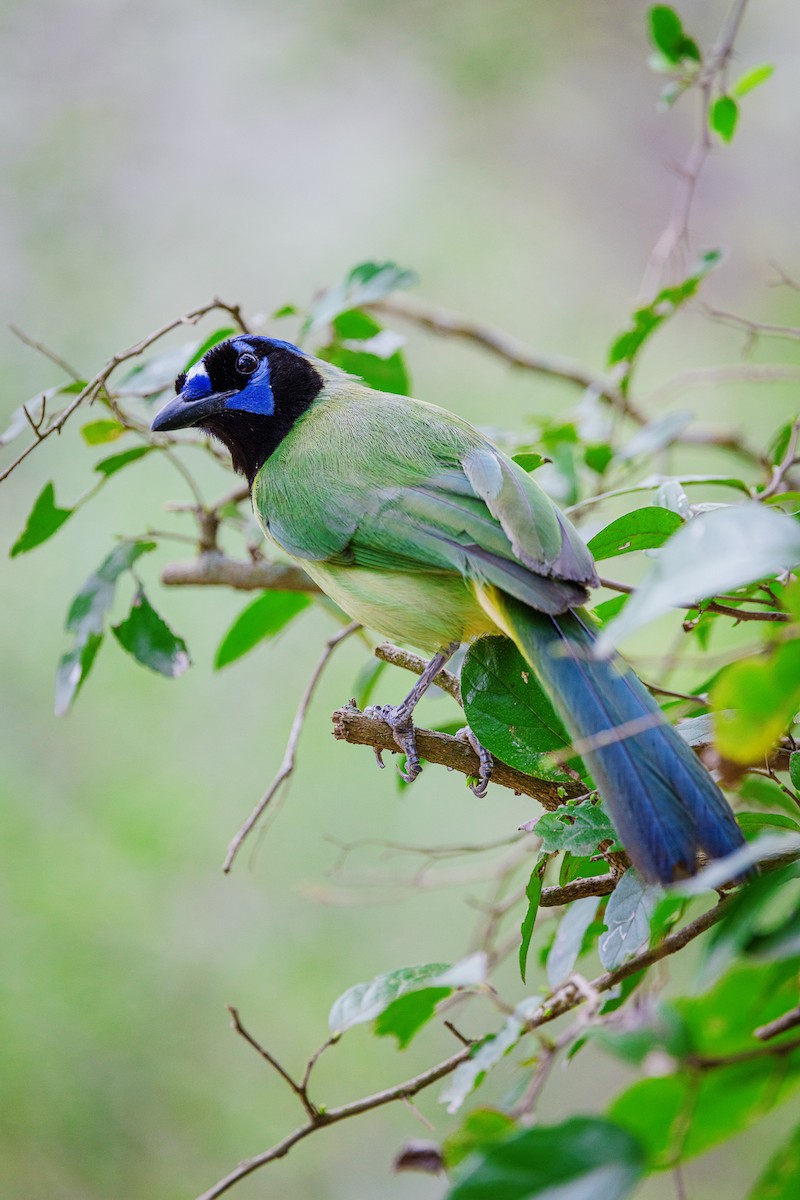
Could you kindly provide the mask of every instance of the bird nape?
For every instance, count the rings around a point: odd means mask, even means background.
[[[723,794],[629,667],[618,658],[595,658],[593,621],[581,607],[598,581],[591,555],[572,525],[528,474],[462,419],[440,408],[396,394],[380,393],[287,342],[247,335],[219,343],[176,382],[176,395],[155,415],[154,432],[197,425],[229,448],[235,468],[248,477],[255,513],[266,535],[352,617],[385,636],[415,645],[433,655],[431,665],[402,704],[372,710],[391,725],[398,746],[406,752],[408,778],[420,773],[412,720],[413,707],[457,645],[491,632],[512,639],[549,692],[572,738],[588,747],[582,753],[630,859],[646,879],[667,882],[696,872],[699,851],[715,859],[736,850],[744,840]],[[478,793],[485,793],[492,759],[483,753]]]

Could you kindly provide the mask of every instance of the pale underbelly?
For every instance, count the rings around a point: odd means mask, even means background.
[[[497,632],[497,626],[481,606],[470,585],[458,577],[399,572],[385,572],[367,568],[334,566],[325,563],[302,561],[301,565],[327,595],[354,619],[390,639],[411,644],[432,653],[454,641],[467,642],[484,633]]]

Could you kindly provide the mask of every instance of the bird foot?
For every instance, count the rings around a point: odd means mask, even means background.
[[[469,784],[470,789],[476,797],[482,798],[486,795],[488,786],[493,773],[494,765],[492,755],[482,746],[468,725],[457,731],[455,736],[460,740],[469,744],[478,757],[480,765],[478,782]]]
[[[411,715],[403,705],[370,705],[364,711],[364,715],[384,721],[391,728],[395,742],[406,757],[406,770],[398,772],[406,783],[412,783],[422,771],[416,739],[416,733]],[[376,756],[381,767],[383,767],[380,750],[376,749]]]

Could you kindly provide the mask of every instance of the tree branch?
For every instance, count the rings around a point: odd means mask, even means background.
[[[585,785],[571,782],[560,784],[527,775],[495,759],[492,782],[534,799],[545,808],[552,811],[562,805],[565,799],[585,793]],[[368,717],[354,706],[346,706],[335,711],[332,715],[334,738],[354,744],[370,746],[376,750],[400,753],[389,726],[379,718]],[[469,777],[477,777],[479,772],[479,759],[469,745],[452,736],[431,730],[417,729],[416,734],[420,757],[429,763],[442,765]]]
[[[235,560],[216,552],[202,554],[191,560],[167,564],[161,573],[161,582],[167,586],[226,586],[239,590],[274,590],[319,593],[319,588],[302,569],[292,564],[260,559],[253,561]]]

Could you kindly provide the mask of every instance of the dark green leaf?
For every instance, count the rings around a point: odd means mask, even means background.
[[[415,1035],[432,1017],[439,1001],[452,994],[452,987],[429,987],[401,995],[384,1009],[375,1020],[374,1030],[377,1036],[385,1036],[390,1035],[396,1038],[401,1049],[405,1049]]]
[[[29,515],[25,528],[9,552],[11,557],[27,552],[46,541],[68,520],[74,510],[60,508],[55,504],[54,484],[50,482],[45,485]]]
[[[491,1142],[482,1148],[482,1158],[459,1180],[448,1194],[447,1200],[557,1200],[621,1200],[629,1195],[644,1172],[644,1154],[639,1142],[624,1130],[604,1119],[575,1116],[559,1125],[531,1127],[498,1142]]]
[[[534,827],[533,832],[542,839],[542,852],[552,853],[561,850],[568,850],[573,854],[586,855],[595,853],[600,842],[608,840],[616,843],[616,833],[602,806],[588,799],[578,803],[568,802],[554,811],[543,814]]]
[[[655,48],[672,67],[679,67],[684,60],[700,63],[701,59],[700,52],[696,42],[685,33],[679,16],[670,6],[658,5],[650,8],[648,12],[648,23],[650,39]]]
[[[446,1138],[442,1145],[442,1151],[447,1169],[451,1170],[475,1152],[494,1142],[501,1140],[506,1137],[516,1129],[516,1123],[512,1117],[505,1113],[492,1108],[477,1108],[466,1115],[460,1128]]]
[[[650,920],[657,903],[663,895],[663,889],[658,886],[645,884],[633,869],[629,869],[624,874],[611,894],[605,912],[606,931],[599,938],[598,947],[601,964],[609,971],[615,970],[646,946],[650,937]]]
[[[120,645],[141,664],[167,677],[177,677],[191,665],[185,642],[175,634],[153,608],[140,587],[135,598],[128,617],[118,625],[112,626],[112,630]]]
[[[775,69],[773,64],[761,64],[747,71],[736,81],[731,90],[733,96],[740,98],[765,82],[773,75]]]
[[[695,603],[709,597],[776,574],[800,562],[800,526],[792,518],[755,502],[703,512],[680,528],[664,546],[647,575],[620,615],[601,632],[597,646],[598,654],[606,653],[623,638],[678,605]]]
[[[620,613],[629,598],[627,594],[620,594],[597,604],[593,607],[591,611],[594,618],[601,626],[605,625]]]
[[[461,672],[461,682],[465,713],[470,727],[484,747],[506,763],[530,774],[543,778],[564,780],[570,777],[550,764],[549,754],[569,746],[569,738],[552,705],[529,666],[511,641],[501,637],[483,637],[469,647]]]
[[[295,592],[267,591],[249,604],[237,617],[223,638],[217,650],[214,662],[215,669],[219,669],[243,656],[262,640],[273,637],[283,629],[302,611],[310,605],[310,598],[303,593]]]
[[[711,106],[709,113],[709,121],[711,129],[715,132],[726,142],[730,142],[735,132],[739,113],[738,105],[732,97],[726,95],[718,98]]]
[[[154,450],[155,446],[141,446],[109,457],[102,460],[95,465],[94,470],[102,474],[107,478],[131,463],[140,459]]]
[[[770,653],[733,663],[722,672],[712,688],[710,697],[714,712],[717,745],[721,754],[732,761],[744,764],[759,762],[779,739],[800,707],[800,639],[776,645]]]
[[[570,975],[581,952],[586,934],[593,922],[600,903],[600,897],[587,897],[573,901],[569,906],[560,921],[556,936],[547,958],[546,967],[548,982],[552,988],[556,988]]]
[[[598,533],[587,544],[594,558],[599,561],[634,551],[648,549],[660,546],[684,523],[679,515],[663,507],[646,506],[618,518]]]
[[[766,1168],[757,1181],[749,1195],[748,1200],[796,1200],[800,1193],[800,1123],[789,1135],[788,1139],[771,1158]]]
[[[791,754],[789,761],[789,772],[792,785],[795,789],[800,791],[800,751],[796,751]]]
[[[610,445],[606,444],[589,445],[585,448],[584,459],[587,467],[598,474],[602,475],[607,469],[614,457],[614,452]]]
[[[126,431],[126,427],[115,419],[101,419],[89,423],[82,427],[81,432],[84,441],[89,445],[98,445],[114,441],[121,437]]]
[[[526,889],[527,909],[521,925],[521,941],[519,951],[519,966],[522,982],[526,982],[527,957],[540,901],[543,884],[544,873],[548,860],[548,855],[540,855],[531,873]]]
[[[579,878],[589,878],[607,873],[608,865],[602,859],[598,861],[588,855],[575,855],[568,851],[563,852],[559,874],[559,885],[563,886]]]
[[[64,715],[69,709],[91,669],[103,639],[101,634],[88,631],[78,639],[72,649],[63,655],[59,662],[56,675],[55,700],[55,714],[59,716]]]

